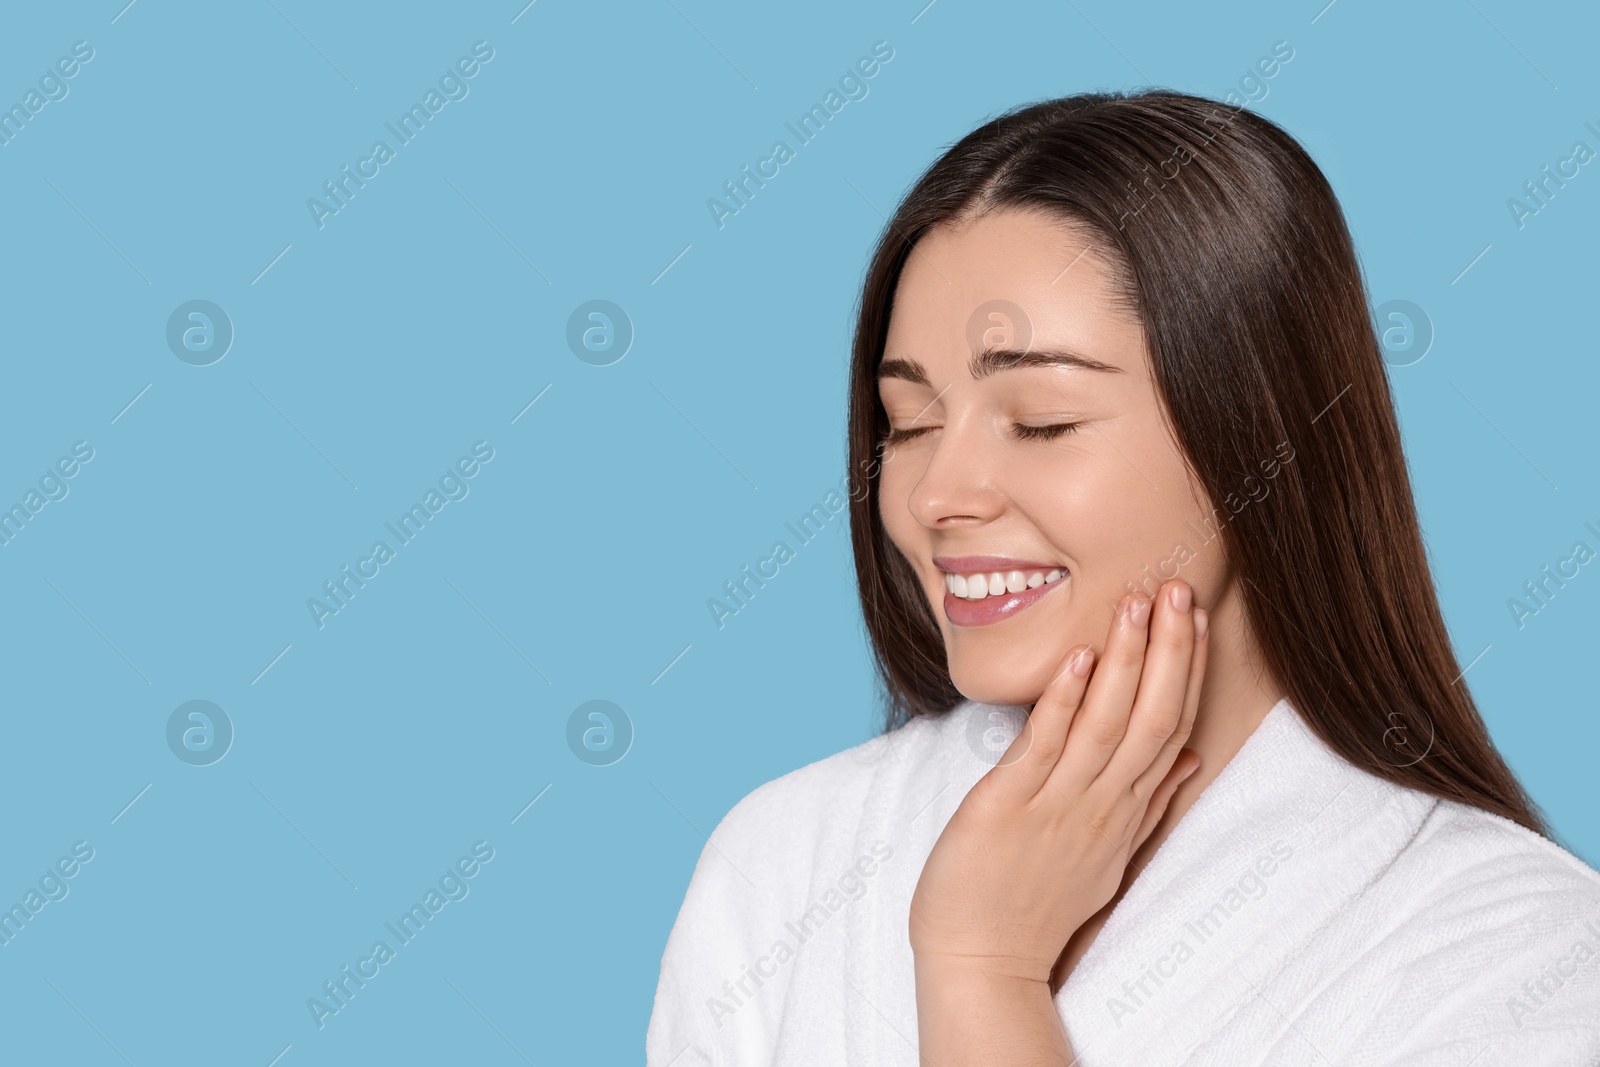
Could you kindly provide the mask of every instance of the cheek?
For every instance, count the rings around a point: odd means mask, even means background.
[[[1080,466],[1070,479],[1056,479],[1054,490],[1032,508],[1039,527],[1076,562],[1073,599],[1085,607],[1110,609],[1131,587],[1153,594],[1165,578],[1181,577],[1201,588],[1206,572],[1218,564],[1216,543],[1207,544],[1205,511],[1194,502],[1182,468],[1165,453],[1138,454],[1123,443],[1121,456],[1112,451],[1110,460]]]

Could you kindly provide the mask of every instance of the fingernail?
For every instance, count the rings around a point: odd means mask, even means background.
[[[1147,624],[1149,616],[1150,602],[1142,597],[1135,597],[1129,611],[1129,619],[1136,627],[1143,627]]]
[[[1192,592],[1187,583],[1175,585],[1170,594],[1171,603],[1179,612],[1187,612],[1191,606],[1192,598]]]
[[[1208,624],[1208,616],[1205,610],[1197,607],[1194,612],[1193,621],[1196,639],[1201,639],[1206,636]]]
[[[1085,648],[1076,655],[1071,664],[1071,668],[1074,674],[1080,677],[1087,676],[1093,657],[1093,651],[1089,648]]]

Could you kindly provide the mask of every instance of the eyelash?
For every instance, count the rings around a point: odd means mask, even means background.
[[[1021,440],[1047,440],[1056,439],[1077,431],[1083,423],[1063,423],[1036,427],[1019,424],[1014,425],[1015,435]],[[921,435],[935,427],[922,427],[906,430],[889,429],[881,438],[883,444],[899,444]]]

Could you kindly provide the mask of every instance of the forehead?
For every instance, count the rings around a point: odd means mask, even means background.
[[[1120,306],[1104,248],[1085,230],[1041,213],[1006,210],[954,225],[942,224],[929,230],[914,246],[902,271],[892,306],[884,361],[909,357],[927,366],[957,359],[963,364],[984,347],[1059,347],[1090,353],[1097,359],[1134,372],[1142,354],[1142,330],[1136,319]]]

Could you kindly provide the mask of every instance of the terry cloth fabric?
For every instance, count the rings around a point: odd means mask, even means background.
[[[1502,817],[1393,784],[1346,762],[1312,734],[1286,699],[1280,701],[1196,801],[1132,883],[1054,1000],[1079,1067],[1346,1065],[1596,1067],[1600,1062],[1600,874],[1564,849]],[[962,799],[1022,728],[1028,710],[967,701],[777,778],[750,792],[720,821],[700,855],[664,952],[646,1042],[648,1067],[731,1065],[918,1067],[914,970],[907,929],[910,900],[926,857]]]

